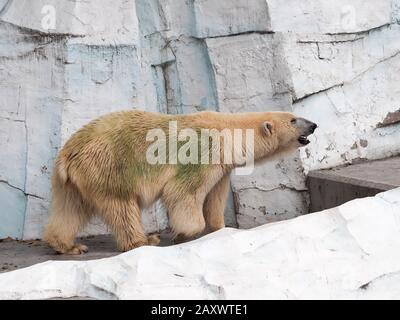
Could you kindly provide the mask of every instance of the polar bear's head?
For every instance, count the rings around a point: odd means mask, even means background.
[[[285,145],[289,143],[298,146],[303,146],[308,144],[311,142],[306,138],[313,133],[318,125],[304,118],[297,117],[291,113],[277,112],[271,119],[264,122],[263,127],[267,134],[276,134],[281,146]]]
[[[318,126],[314,123],[304,118],[298,117],[291,113],[285,112],[269,112],[264,114],[264,119],[262,119],[261,130],[262,135],[265,145],[264,155],[268,157],[271,153],[279,153],[293,150],[306,145],[310,143],[308,136],[312,134]]]

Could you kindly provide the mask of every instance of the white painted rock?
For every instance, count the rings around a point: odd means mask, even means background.
[[[219,38],[212,38],[206,39],[206,42],[211,63],[215,72],[215,80],[218,100],[219,110],[223,112],[268,111],[284,110],[287,111],[290,107],[289,101],[290,99],[287,94],[282,94],[278,95],[274,94],[277,89],[279,82],[283,82],[286,77],[285,68],[276,53],[275,49],[278,45],[279,41],[278,36],[271,34],[255,34],[250,34]]]
[[[364,31],[370,29],[390,23],[391,19],[391,0],[383,0],[379,1],[373,0],[354,0],[350,1],[346,0],[326,1],[304,0],[266,0],[271,21],[270,21],[272,30],[276,32],[285,32],[287,31],[301,33],[347,33]]]
[[[132,0],[115,0],[111,1],[107,0],[87,1],[72,0],[68,1],[50,0],[21,0],[17,1],[10,1],[1,16],[1,20],[23,28],[27,28],[33,31],[37,31],[56,34],[67,34],[79,37],[79,42],[94,45],[114,45],[131,44],[137,41],[138,33],[138,28],[135,7],[135,2]]]
[[[264,32],[271,31],[270,26],[267,1],[263,0],[234,0],[226,1],[204,0],[194,0],[194,10],[196,25],[196,35],[202,38],[250,32]]]
[[[392,156],[400,152],[400,146],[398,142],[400,138],[400,128],[396,126],[376,129],[377,124],[383,121],[386,114],[399,109],[400,89],[398,85],[400,78],[400,73],[391,74],[389,70],[400,68],[400,54],[398,53],[390,59],[384,59],[370,68],[352,81],[311,96],[294,104],[293,109],[296,114],[318,123],[319,127],[311,138],[311,147],[306,147],[301,150],[303,164],[305,171],[321,169],[351,162],[354,159],[360,158],[365,159],[378,159]],[[378,114],[374,112],[379,105],[382,113]],[[390,96],[385,93],[390,91]]]
[[[393,15],[392,13],[393,22],[395,22],[400,23],[400,0],[392,0],[392,5]]]
[[[400,51],[400,25],[390,25],[362,34],[356,34],[344,36],[308,35],[293,34],[286,37],[282,43],[283,51],[283,55],[287,62],[287,66],[291,72],[291,80],[290,85],[294,100],[300,99],[305,97],[328,89],[337,86],[356,81],[358,77],[371,69],[378,64],[390,59],[397,55]]]
[[[269,224],[250,230],[225,229],[189,243],[168,247],[144,247],[110,258],[84,262],[70,261],[50,261],[27,268],[0,275],[0,299],[41,299],[59,297],[83,297],[121,299],[282,299],[362,299],[389,299],[398,298],[400,293],[400,188],[373,197],[355,200],[336,208],[282,222]]]

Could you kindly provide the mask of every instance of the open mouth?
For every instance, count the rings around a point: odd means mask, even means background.
[[[306,145],[310,143],[310,142],[307,138],[306,136],[302,135],[298,138],[298,142],[303,145]]]

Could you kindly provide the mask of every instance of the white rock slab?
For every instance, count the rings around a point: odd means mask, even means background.
[[[400,0],[392,0],[392,18],[393,22],[400,23]]]
[[[0,116],[0,149],[2,154],[6,154],[8,157],[0,157],[0,181],[6,181],[11,185],[20,189],[24,188],[25,178],[25,172],[26,156],[25,152],[26,148],[26,130],[24,120],[13,120],[15,119]],[[10,171],[15,174],[10,175]]]
[[[56,34],[68,34],[79,37],[81,42],[88,44],[110,45],[131,44],[137,41],[138,33],[138,29],[135,5],[134,0],[108,0],[86,1],[73,0],[69,1],[49,0],[20,0],[10,2],[1,17],[1,20],[17,26],[30,29],[35,31],[46,32]]]
[[[278,32],[315,33],[347,33],[363,31],[390,23],[391,19],[391,0],[384,0],[380,1],[372,0],[354,0],[350,1],[346,0],[326,1],[304,0],[267,0],[272,30]]]
[[[249,176],[231,175],[232,187],[236,201],[236,208],[237,221],[239,228],[248,229],[270,222],[274,222],[292,218],[308,212],[308,196],[302,164],[298,152],[283,159],[268,162],[254,168],[254,172]]]
[[[62,146],[71,135],[81,127],[101,115],[115,111],[130,109],[134,106],[138,107],[138,87],[140,87],[138,63],[134,46],[90,46],[68,42],[66,46],[66,55],[64,105],[62,116],[61,139]]]
[[[280,61],[275,55],[274,47],[278,45],[274,34],[249,34],[227,37],[206,39],[206,42],[212,66],[215,73],[215,82],[218,98],[219,110],[222,112],[232,112],[282,110],[288,110],[290,106],[289,96],[280,95],[276,95],[276,88],[284,76],[283,70],[281,70]]]
[[[189,243],[167,247],[143,247],[114,257],[91,261],[50,261],[0,275],[0,299],[42,299],[58,297],[90,297],[100,299],[296,299],[399,299],[400,284],[400,188],[376,195],[375,197],[354,200],[336,208],[282,222],[269,224],[250,230],[225,229]]]
[[[270,31],[270,27],[267,2],[264,0],[234,0],[226,1],[204,0],[194,0],[194,9],[196,21],[196,35],[201,38],[242,33],[247,32],[263,32]]]
[[[383,128],[376,128],[377,124],[382,121],[389,112],[393,112],[399,109],[400,89],[397,84],[400,80],[400,73],[390,71],[400,69],[400,53],[376,64],[351,82],[311,96],[298,102],[293,105],[294,113],[318,123],[319,127],[311,138],[311,145],[301,149],[301,157],[305,171],[326,168],[348,163],[357,158],[370,159],[389,157],[399,153],[400,128],[396,125]]]
[[[363,73],[367,71],[375,65],[395,55],[400,52],[400,25],[390,25],[362,34],[350,36],[346,35],[337,36],[307,36],[295,34],[289,34],[283,38],[282,46],[284,49],[282,55],[286,60],[288,68],[291,72],[291,80],[287,80],[290,84],[294,100],[299,99],[311,94],[322,91],[334,86],[353,81]]]
[[[309,201],[309,196],[307,192],[288,188],[284,186],[265,190],[257,188],[242,189],[235,191],[235,195],[238,204],[236,217],[237,219],[238,227],[242,229],[248,229],[271,222],[275,222],[290,219],[301,215],[308,211]]]
[[[0,234],[6,234],[11,237],[20,239],[22,238],[24,223],[24,218],[26,206],[26,196],[21,190],[14,187],[10,185],[6,182],[0,181]]]

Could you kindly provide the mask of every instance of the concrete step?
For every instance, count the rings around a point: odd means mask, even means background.
[[[400,157],[394,157],[381,160],[369,161],[326,170],[309,171],[307,182],[311,198],[310,212],[315,212],[334,207],[342,204],[353,199],[373,196],[381,192],[400,187]]]

